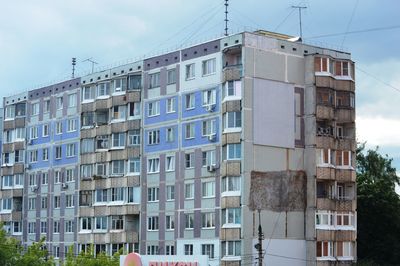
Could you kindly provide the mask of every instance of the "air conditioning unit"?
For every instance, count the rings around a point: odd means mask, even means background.
[[[216,166],[214,165],[208,165],[207,167],[207,171],[212,172],[214,172],[216,170]]]
[[[211,142],[215,142],[216,140],[216,134],[212,134],[208,136],[208,140]]]
[[[206,106],[206,110],[209,112],[213,112],[215,108],[215,105],[213,104],[208,105]]]
[[[38,187],[39,186],[34,185],[36,186],[31,186],[31,191],[33,192],[37,191]]]
[[[63,189],[67,189],[68,188],[68,184],[66,183],[62,183],[62,187]]]

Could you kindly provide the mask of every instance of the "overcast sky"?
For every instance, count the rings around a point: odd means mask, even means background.
[[[117,65],[128,60],[198,42],[223,34],[224,24],[224,1],[220,0],[71,0],[65,1],[43,0],[31,1],[15,0],[11,1],[0,0],[1,9],[0,24],[0,77],[1,81],[0,96],[6,96],[68,78],[71,74],[70,58],[77,57],[77,73],[83,73],[91,68],[90,62],[81,62],[90,57],[102,66]],[[298,12],[291,9],[291,5],[304,5],[308,7],[303,12],[303,34],[305,41],[336,48],[342,47],[350,52],[359,69],[356,73],[357,135],[359,141],[366,141],[370,148],[379,145],[382,152],[395,159],[395,165],[400,171],[400,74],[400,50],[397,46],[400,42],[400,24],[399,20],[400,0],[312,0],[304,1],[230,0],[229,13],[229,31],[264,29],[294,35],[299,35]],[[319,38],[313,38],[322,35],[391,26],[399,26],[393,29]]]

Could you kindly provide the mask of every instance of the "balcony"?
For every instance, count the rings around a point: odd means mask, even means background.
[[[335,169],[335,178],[337,181],[346,182],[356,182],[356,174],[355,170],[351,169]]]
[[[355,241],[356,239],[357,232],[354,230],[321,230],[317,229],[316,232],[316,237],[317,241]]]
[[[105,233],[103,232],[95,233],[97,232],[93,231],[89,233],[79,233],[78,231],[78,242],[81,243],[94,243],[98,244],[121,243],[134,243],[138,242],[138,232],[129,230],[130,231],[120,231],[122,232],[114,231],[116,232],[110,231]]]
[[[228,65],[223,68],[223,72],[222,75],[223,75],[222,79],[222,83],[227,82],[225,81],[240,80],[242,76],[242,64],[237,64],[235,65]]]
[[[221,140],[222,142],[222,146],[229,144],[240,143],[241,139],[241,132],[236,132],[238,133],[226,133],[222,134]]]
[[[140,102],[141,98],[141,92],[139,91],[127,91],[127,98],[128,102]]]
[[[331,76],[316,76],[315,79],[316,86],[319,87],[333,88],[337,90],[354,92],[355,90],[355,85],[354,81],[350,80],[337,80],[335,79]]]
[[[316,117],[317,119],[326,120],[332,120],[335,118],[334,114],[334,110],[333,106],[325,105],[317,105],[316,108]]]
[[[222,241],[237,240],[241,238],[241,229],[239,228],[221,228],[220,235],[221,242]]]
[[[353,153],[356,149],[356,140],[353,138],[341,137],[343,138],[338,138],[337,147],[338,150],[346,150],[353,151]]]
[[[239,161],[222,161],[220,169],[222,178],[223,177],[226,176],[240,176],[241,174],[241,162]]]
[[[344,211],[356,211],[356,200],[339,200],[327,198],[317,198],[316,203],[316,208],[319,210],[325,210]]]
[[[338,122],[343,123],[347,123],[354,122],[355,120],[355,110],[351,108],[337,108],[335,112],[335,117]]]
[[[239,196],[229,196],[225,197],[221,197],[221,209],[230,208],[240,208],[241,206],[241,197]]]
[[[316,172],[316,178],[318,179],[331,180],[335,180],[335,169],[331,167],[317,167]]]
[[[318,136],[317,134],[316,140],[316,144],[317,148],[328,149],[336,149],[336,140],[333,136]]]
[[[229,112],[240,112],[241,110],[241,100],[234,100],[230,101],[227,101],[222,103],[222,113]]]

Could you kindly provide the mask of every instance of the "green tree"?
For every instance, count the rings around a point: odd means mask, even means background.
[[[15,265],[18,266],[23,266],[27,265],[34,266],[51,266],[55,265],[55,263],[52,257],[50,257],[46,248],[45,242],[45,238],[43,238],[38,242],[36,242],[29,246],[28,247],[27,249],[16,263]]]
[[[20,245],[16,239],[7,236],[2,223],[0,223],[0,265],[9,266],[14,266],[16,263],[20,258],[21,250],[22,250]]]
[[[91,245],[86,252],[82,251],[78,256],[74,256],[73,250],[72,247],[68,250],[67,256],[65,261],[63,265],[66,266],[119,266],[119,257],[120,253],[118,252],[113,255],[115,256],[109,256],[102,252],[95,255],[94,252],[93,245]]]
[[[400,183],[400,179],[396,174],[396,170],[392,165],[392,159],[385,155],[379,154],[379,149],[364,151],[365,147],[365,143],[357,147],[357,185],[358,203],[357,201],[358,231],[357,243],[358,251],[358,257],[360,264],[371,265],[398,265],[400,261],[400,199],[394,188]]]

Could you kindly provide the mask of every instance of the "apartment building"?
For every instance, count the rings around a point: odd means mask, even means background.
[[[184,256],[209,255],[209,265],[239,265],[254,264],[258,258],[258,224],[262,225],[264,261],[272,265],[328,265],[340,262],[350,264],[356,260],[355,101],[354,64],[349,53],[305,44],[287,35],[260,31],[235,34],[85,76],[79,79],[48,87],[52,91],[49,96],[40,90],[5,99],[2,175],[13,176],[13,185],[7,188],[2,181],[1,198],[10,198],[20,210],[0,211],[1,219],[13,226],[23,219],[27,222],[16,231],[26,243],[39,238],[42,222],[47,222],[49,247],[62,258],[66,246],[76,242],[75,251],[85,250],[92,243],[96,252],[113,253],[121,249],[148,255],[180,255]],[[25,127],[28,142],[8,144],[8,129],[15,130]],[[4,158],[15,158],[16,145],[27,152],[21,170]],[[55,224],[73,220],[73,232],[54,232]],[[52,155],[49,164],[34,162],[31,158],[42,158],[46,147]],[[43,197],[48,197],[49,210],[31,209],[32,204],[40,205]],[[27,108],[21,118],[10,111],[19,104]],[[51,99],[50,115],[41,114],[47,97]],[[76,119],[76,132],[69,132],[69,119]],[[15,174],[22,174],[25,181],[15,187]],[[49,140],[42,140],[45,124],[49,124]],[[67,105],[75,93],[78,106]],[[74,194],[73,208],[66,198]],[[48,170],[48,185],[41,185]],[[32,234],[29,225],[34,222],[36,230]],[[53,89],[64,87],[65,91],[56,93]],[[60,185],[53,182],[60,175]],[[66,177],[73,171],[73,180]]]

